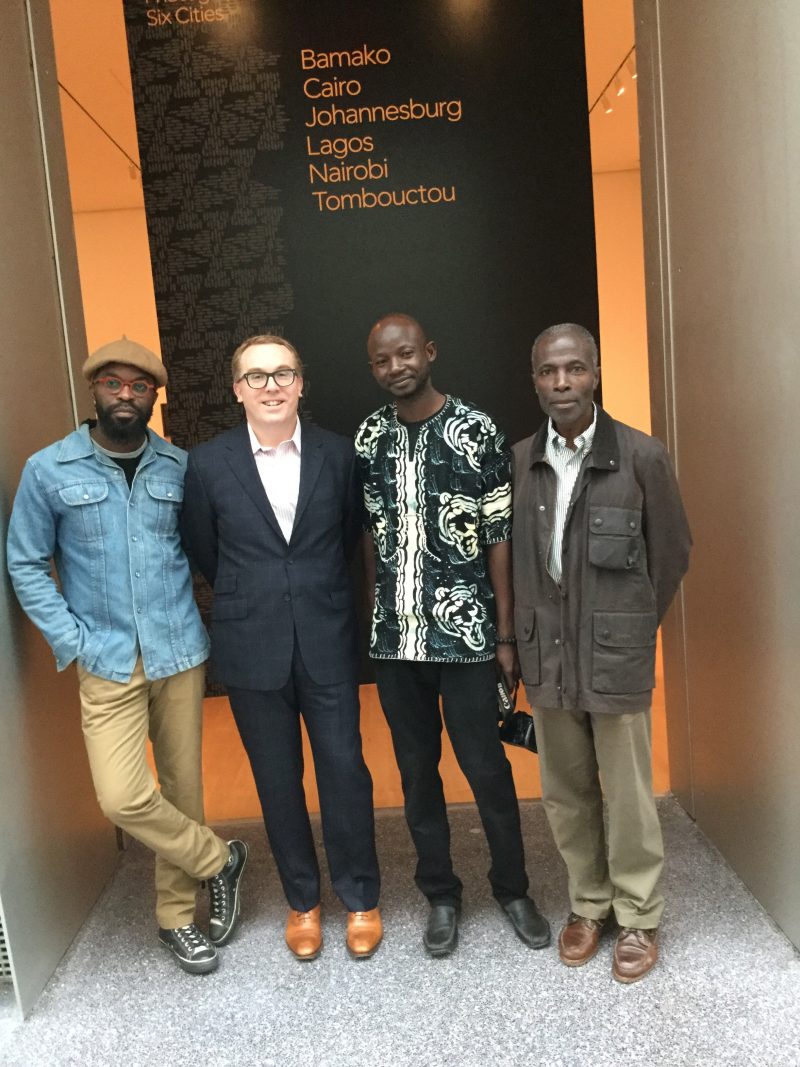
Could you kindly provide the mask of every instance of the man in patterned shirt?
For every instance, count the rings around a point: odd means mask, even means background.
[[[446,806],[438,766],[441,755],[442,712],[457,759],[475,797],[492,857],[489,877],[494,894],[521,939],[533,949],[549,944],[549,926],[529,897],[519,813],[512,775],[497,730],[496,669],[512,689],[520,672],[514,644],[510,541],[511,519],[510,455],[504,438],[486,414],[434,388],[430,372],[437,350],[418,322],[406,315],[392,313],[374,324],[367,344],[372,375],[395,401],[372,414],[362,424],[355,439],[368,517],[366,548],[368,586],[374,593],[371,645],[380,700],[390,728],[403,785],[406,817],[418,856],[416,883],[432,906],[423,941],[431,956],[446,956],[456,947],[462,884],[453,870]]]

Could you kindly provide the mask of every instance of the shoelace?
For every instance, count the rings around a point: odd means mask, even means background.
[[[646,931],[638,928],[622,928],[620,932],[620,937],[633,934],[639,944],[646,947],[651,943],[651,939],[648,935]]]
[[[308,912],[295,912],[297,919],[298,924],[308,924],[313,922],[314,918],[309,910]]]
[[[213,918],[224,918],[227,912],[229,904],[229,889],[227,881],[220,873],[209,880],[210,898],[210,911]]]
[[[190,953],[198,949],[202,949],[207,947],[206,940],[194,923],[180,928],[177,928],[173,931],[175,936]]]

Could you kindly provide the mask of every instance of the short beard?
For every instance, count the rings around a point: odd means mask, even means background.
[[[129,445],[143,440],[146,434],[146,428],[150,418],[151,412],[145,414],[135,410],[135,418],[121,423],[117,422],[113,412],[98,405],[96,411],[98,425],[102,431],[107,440],[122,446]]]

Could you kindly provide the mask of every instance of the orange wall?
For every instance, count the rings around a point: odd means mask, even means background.
[[[141,343],[160,355],[160,346],[144,209],[138,209],[75,213],[74,222],[88,347],[90,352],[123,334]],[[161,389],[150,426],[158,433],[163,433],[160,406],[166,399]]]
[[[650,432],[650,403],[648,370],[640,174],[638,170],[593,174],[598,273],[602,376],[604,405],[614,417],[646,432]]]

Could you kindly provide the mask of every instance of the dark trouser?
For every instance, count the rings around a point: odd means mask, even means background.
[[[323,837],[332,884],[348,911],[367,911],[377,906],[381,881],[375,848],[371,776],[363,759],[359,726],[360,713],[356,678],[334,685],[318,685],[309,677],[296,642],[289,681],[281,690],[261,691],[229,688],[229,696],[235,720],[250,761],[263,812],[266,831],[290,908],[306,912],[320,902],[320,876],[303,786],[303,758],[300,719],[302,713],[313,754],[320,805]]]
[[[459,904],[463,885],[454,872],[450,852],[450,833],[440,771],[442,720],[438,701],[441,694],[444,720],[458,763],[474,794],[491,854],[489,878],[495,898],[502,904],[526,896],[528,887],[518,805],[511,769],[498,735],[495,663],[445,663],[378,660],[373,661],[380,700],[391,731],[404,792],[406,817],[418,857],[415,883],[432,904]]]

